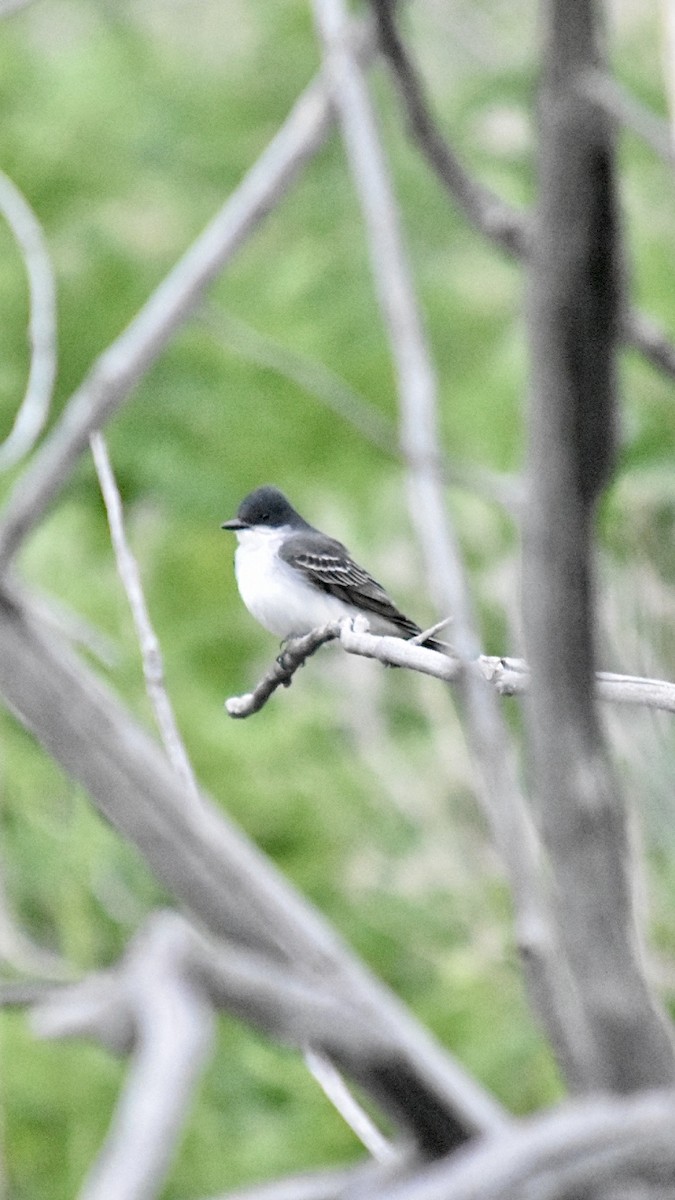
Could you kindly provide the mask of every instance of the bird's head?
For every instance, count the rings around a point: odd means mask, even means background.
[[[276,529],[286,526],[297,527],[306,527],[307,523],[299,515],[279,489],[270,485],[265,485],[254,490],[243,499],[238,508],[236,517],[223,523],[220,528],[235,532],[253,528]]]

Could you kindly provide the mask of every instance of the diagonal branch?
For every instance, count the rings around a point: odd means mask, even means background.
[[[304,165],[322,143],[331,125],[331,113],[326,86],[320,76],[301,95],[286,121],[234,193],[152,295],[128,327],[101,355],[68,403],[61,418],[12,491],[0,527],[0,569],[5,569],[25,538],[67,482],[92,433],[103,426],[125,400],[177,331],[185,324],[218,274],[294,183]]]
[[[377,1033],[377,1047],[364,1047],[356,1059],[334,1054],[336,1065],[365,1088],[397,1124],[409,1130],[425,1153],[437,1155],[477,1133],[501,1127],[505,1119],[499,1107],[484,1093],[347,950],[331,927],[296,893],[267,859],[202,796],[200,806],[186,805],[184,789],[158,745],[139,728],[109,691],[65,648],[50,637],[17,597],[0,596],[0,691],[6,703],[64,769],[78,779],[110,822],[139,848],[153,871],[194,916],[214,933],[281,963],[289,963],[300,978],[321,978],[367,1015]]]
[[[90,439],[91,449],[107,514],[113,548],[120,577],[130,605],[140,650],[147,692],[167,754],[176,772],[195,802],[199,799],[197,782],[180,732],[166,686],[161,648],[151,620],[144,593],[137,561],[131,550],[126,536],[121,499],[110,460],[105,439],[101,432],[94,432]]]
[[[441,131],[430,109],[420,76],[400,36],[396,22],[396,5],[389,0],[369,0],[376,18],[379,45],[390,66],[403,103],[412,137],[441,183],[454,200],[468,221],[490,240],[515,257],[522,258],[527,254],[528,234],[528,215],[515,209],[467,171]]]
[[[380,46],[389,64],[406,113],[411,133],[419,149],[443,186],[472,225],[484,236],[514,257],[521,259],[527,256],[530,243],[530,219],[527,213],[515,209],[468,172],[440,129],[431,111],[419,73],[399,33],[396,22],[396,5],[389,0],[369,0],[376,19]],[[638,310],[628,308],[621,319],[621,335],[624,342],[638,351],[655,367],[675,378],[675,344],[654,320]],[[635,124],[635,106],[627,103],[624,96],[617,112],[617,92],[612,91],[612,101],[615,113],[622,120],[630,118],[631,126]],[[659,154],[664,146],[659,134]],[[650,123],[650,140],[653,140],[653,128]]]

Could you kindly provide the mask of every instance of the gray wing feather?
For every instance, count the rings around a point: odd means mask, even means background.
[[[313,585],[353,605],[364,612],[372,612],[391,622],[407,636],[414,636],[420,632],[420,627],[397,609],[383,587],[363,568],[354,561],[341,543],[310,530],[299,533],[288,539],[279,549],[279,556],[302,572]]]

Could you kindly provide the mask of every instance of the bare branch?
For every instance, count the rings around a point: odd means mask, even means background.
[[[21,251],[27,272],[30,296],[30,310],[29,329],[31,345],[31,356],[27,387],[10,434],[0,446],[0,472],[14,465],[30,451],[43,428],[49,412],[57,365],[56,332],[56,290],[50,256],[40,224],[25,198],[15,185],[4,173],[0,171],[0,210],[10,226]]]
[[[152,295],[128,327],[96,361],[86,378],[70,399],[58,423],[11,493],[0,529],[0,568],[4,568],[66,483],[91,434],[101,428],[123,402],[182,325],[188,320],[209,286],[250,235],[290,188],[304,165],[323,142],[332,119],[325,83],[320,77],[303,92],[286,121],[234,193]]]
[[[296,670],[322,645],[340,636],[340,622],[334,622],[313,631],[301,638],[293,639],[275,661],[273,665],[257,686],[254,692],[238,697],[229,698],[226,702],[225,706],[229,715],[236,718],[246,717],[260,710],[279,686],[288,687]]]
[[[276,871],[266,858],[203,797],[200,806],[185,805],[185,790],[158,747],[70,651],[48,636],[15,595],[10,599],[6,593],[0,599],[0,690],[7,704],[59,763],[79,780],[111,823],[139,848],[158,877],[213,933],[292,967],[306,978],[320,977],[367,1017],[377,1032],[377,1047],[372,1053],[364,1046],[356,1060],[331,1053],[338,1067],[362,1085],[396,1123],[408,1128],[427,1153],[438,1154],[476,1133],[500,1127],[505,1119],[499,1107],[481,1090],[347,950],[334,932]]]
[[[453,615],[453,645],[460,663],[459,692],[466,714],[466,734],[472,757],[479,795],[513,885],[518,939],[535,1004],[571,1074],[583,1071],[583,1049],[578,1043],[574,1001],[566,978],[564,957],[558,953],[536,832],[517,782],[505,728],[495,694],[471,664],[479,655],[479,641],[459,548],[445,509],[437,407],[437,385],[408,263],[396,202],[363,70],[351,51],[346,35],[348,18],[343,0],[314,0],[314,7],[355,186],[362,209],[375,284],[395,366],[400,415],[400,440],[408,470],[409,507],[425,560],[431,594],[440,613]]]
[[[635,937],[625,810],[617,780],[610,764],[594,698],[594,640],[592,526],[595,502],[613,464],[615,407],[614,352],[621,301],[619,287],[619,235],[613,179],[612,148],[607,119],[577,89],[577,80],[601,65],[599,17],[593,0],[570,6],[562,0],[544,0],[545,60],[540,109],[540,196],[531,256],[530,331],[533,379],[529,457],[530,491],[525,521],[523,594],[532,700],[528,709],[535,789],[556,888],[558,921],[581,1009],[584,1072],[574,1081],[582,1087],[624,1091],[675,1080],[675,1057],[665,1022],[643,976]]]
[[[383,1135],[361,1105],[356,1100],[346,1085],[342,1076],[335,1068],[329,1058],[313,1049],[307,1049],[304,1055],[305,1062],[322,1091],[376,1161],[386,1163],[394,1162],[400,1158],[400,1154]]]
[[[633,95],[608,73],[596,69],[588,72],[581,80],[578,86],[581,93],[604,110],[614,122],[632,132],[647,145],[671,168],[675,168],[675,148],[672,143],[668,123],[638,101]]]
[[[346,1200],[352,1188],[367,1181],[378,1182],[381,1172],[372,1171],[371,1163],[363,1167],[345,1168],[328,1171],[309,1172],[264,1183],[232,1192],[222,1194],[211,1200]]]
[[[483,1140],[453,1158],[419,1171],[407,1183],[391,1181],[380,1190],[375,1183],[367,1190],[356,1187],[348,1192],[349,1200],[460,1200],[568,1200],[573,1196],[599,1195],[622,1184],[635,1185],[643,1180],[671,1191],[675,1174],[675,1149],[672,1136],[675,1108],[672,1091],[644,1093],[631,1099],[600,1098],[569,1104],[521,1123],[516,1131]]]
[[[406,112],[411,135],[438,178],[470,223],[509,254],[521,258],[526,255],[528,238],[527,215],[514,209],[495,193],[472,176],[465,168],[441,132],[428,104],[421,79],[399,34],[396,23],[396,6],[388,0],[371,0],[371,6],[375,14],[380,47],[390,66]]]
[[[144,931],[136,937],[118,969],[54,996],[33,1014],[33,1024],[43,1036],[71,1036],[83,1033],[99,1037],[106,1046],[132,1044],[131,1064],[106,1142],[80,1193],[81,1200],[146,1200],[157,1193],[175,1152],[195,1085],[211,1046],[213,1027],[212,1009],[183,968],[193,935],[185,921],[171,913],[155,914]]]
[[[332,623],[318,628],[302,638],[292,640],[252,692],[228,699],[225,703],[226,711],[235,718],[245,718],[259,711],[280,685],[288,686],[297,669],[323,644],[337,639],[347,653],[379,661],[389,666],[409,669],[455,684],[465,670],[469,670],[493,685],[499,696],[525,695],[530,689],[530,670],[524,659],[480,655],[473,663],[463,665],[457,657],[419,646],[416,638],[407,640],[370,634],[366,617],[360,616],[355,619]],[[611,703],[628,704],[675,713],[675,682],[599,671],[595,675],[597,697]]]
[[[126,537],[121,499],[109,457],[103,433],[95,432],[90,437],[91,449],[107,514],[118,571],[129,602],[139,643],[147,691],[162,739],[170,761],[194,801],[198,801],[198,787],[188,755],[180,733],[166,686],[161,648],[152,624],[144,594],[138,565]]]
[[[387,0],[370,0],[377,22],[380,45],[389,63],[406,112],[411,132],[417,145],[441,183],[472,225],[484,236],[510,254],[518,258],[526,257],[530,242],[529,215],[514,209],[468,172],[440,130],[430,110],[418,71],[399,34],[396,23],[396,5]],[[622,315],[621,332],[624,342],[640,352],[653,366],[675,378],[675,346],[670,338],[650,317],[634,309]],[[623,119],[630,116],[633,125],[635,112],[632,104],[626,104],[618,115]]]

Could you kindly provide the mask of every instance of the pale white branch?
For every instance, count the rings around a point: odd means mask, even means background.
[[[0,170],[0,210],[10,226],[22,255],[28,278],[30,301],[29,327],[31,354],[27,387],[10,434],[0,446],[0,472],[14,465],[30,451],[45,424],[50,407],[57,363],[56,334],[56,289],[49,251],[40,225],[28,202],[13,182]]]
[[[332,1060],[371,1095],[427,1152],[439,1153],[474,1134],[499,1127],[507,1120],[499,1107],[441,1048],[347,950],[333,929],[295,891],[255,847],[204,796],[199,807],[185,803],[185,790],[156,743],[140,728],[104,686],[26,610],[16,590],[9,598],[7,587],[0,597],[0,691],[9,707],[65,769],[78,778],[113,825],[138,846],[157,876],[199,921],[217,935],[292,967],[299,977],[319,978],[349,1001],[353,1014],[364,1013],[370,1032],[355,1059],[345,1047],[326,1046]]]
[[[399,1154],[383,1135],[361,1105],[357,1102],[340,1072],[337,1071],[330,1059],[310,1047],[304,1054],[305,1062],[312,1075],[325,1095],[376,1161],[387,1163],[395,1161],[399,1158]]]
[[[252,692],[227,699],[225,707],[231,717],[245,718],[259,711],[279,686],[289,686],[295,672],[322,645],[337,639],[345,652],[379,661],[390,666],[405,668],[456,684],[464,672],[468,672],[493,685],[496,693],[503,696],[522,695],[528,691],[530,682],[529,668],[523,659],[480,655],[471,663],[463,665],[453,653],[442,653],[418,645],[416,639],[404,640],[399,638],[374,635],[369,632],[367,618],[360,616],[354,619],[330,623],[288,643],[286,648]],[[612,703],[629,704],[675,713],[675,682],[600,671],[595,675],[598,698]]]
[[[351,1188],[369,1182],[379,1182],[381,1171],[374,1172],[370,1163],[362,1167],[339,1169],[328,1171],[309,1172],[255,1185],[251,1187],[222,1194],[211,1200],[347,1200]]]
[[[194,1089],[211,1046],[213,1027],[212,1010],[194,983],[181,972],[182,940],[190,931],[168,914],[159,914],[131,945],[118,984],[133,1033],[133,1048],[130,1069],[105,1144],[80,1193],[81,1200],[146,1200],[157,1193],[176,1149],[179,1136]]]
[[[470,666],[480,655],[480,641],[456,535],[446,510],[438,413],[437,381],[409,264],[399,212],[365,75],[346,38],[349,18],[344,0],[312,0],[354,185],[361,207],[374,281],[395,371],[399,406],[400,442],[407,468],[409,510],[423,554],[430,593],[439,613],[453,615],[453,647],[459,661],[459,690],[478,793],[513,886],[518,940],[529,976],[533,998],[560,1055],[569,1062],[571,1075],[582,1069],[583,1049],[577,1049],[575,1008],[564,961],[558,951],[537,833],[518,784],[507,733],[493,689]]]
[[[327,90],[321,77],[309,86],[296,103],[287,120],[226,203],[146,302],[131,323],[97,360],[81,385],[70,399],[63,414],[34,460],[17,482],[9,500],[0,529],[0,566],[5,566],[65,484],[90,437],[126,399],[160,353],[197,307],[208,287],[291,186],[305,164],[322,143],[332,120]]]
[[[104,435],[99,431],[91,434],[90,445],[108,518],[110,533],[118,570],[130,607],[138,639],[147,691],[168,757],[194,802],[198,802],[198,787],[189,757],[180,733],[166,685],[161,648],[150,617],[144,593],[138,564],[127,539],[121,499],[108,453]]]
[[[573,1196],[619,1194],[620,1185],[628,1185],[630,1197],[643,1193],[632,1190],[640,1181],[667,1186],[666,1194],[671,1194],[675,1172],[675,1145],[672,1134],[675,1117],[675,1102],[672,1091],[653,1091],[629,1098],[597,1097],[587,1101],[570,1103],[521,1123],[518,1129],[482,1140],[455,1157],[426,1168],[407,1181],[350,1191],[350,1200],[462,1200],[568,1200]]]

